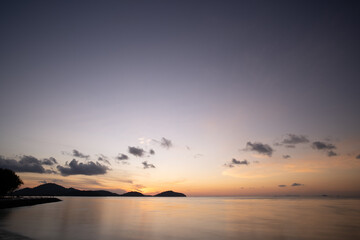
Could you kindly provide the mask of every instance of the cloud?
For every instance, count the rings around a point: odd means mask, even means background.
[[[91,162],[83,163],[76,161],[78,160],[73,159],[70,163],[65,165],[65,167],[58,165],[57,168],[63,176],[74,175],[101,175],[106,174],[109,169],[108,167],[97,162],[89,161]]]
[[[330,157],[337,156],[337,155],[338,154],[333,151],[328,151],[327,155]]]
[[[51,165],[57,164],[58,164],[58,163],[55,158],[51,157],[50,158],[46,158],[41,161],[41,164],[46,165],[53,166]]]
[[[224,164],[226,166],[232,168],[235,166],[233,165],[248,165],[250,164],[246,159],[242,161],[238,160],[237,160],[234,158],[233,158],[230,163]]]
[[[44,183],[42,184],[50,183],[63,182],[62,180],[58,179],[53,179],[50,181],[42,180],[38,182],[40,183]]]
[[[278,187],[287,187],[287,185],[278,185]]]
[[[152,155],[156,154],[154,153],[156,152],[152,149],[150,149],[149,153]]]
[[[295,148],[297,146],[293,145],[285,145],[286,148]]]
[[[317,150],[327,151],[327,155],[330,157],[334,156],[338,156],[336,155],[338,154],[331,150],[334,149],[336,149],[336,146],[330,143],[326,143],[318,141],[316,141],[312,143],[312,147]]]
[[[108,159],[109,158],[104,155],[102,154],[101,153],[98,157],[98,161],[103,162],[107,164],[111,165],[111,164]]]
[[[252,142],[247,142],[245,150],[254,151],[260,154],[266,155],[270,157],[271,157],[274,150],[267,144],[263,144],[258,142],[250,143]]]
[[[133,186],[138,189],[145,188],[147,187],[141,184],[134,184]]]
[[[163,147],[168,149],[172,147],[173,145],[171,140],[163,137],[160,142],[160,145]]]
[[[356,156],[356,159],[360,159],[360,154]]]
[[[72,151],[72,156],[80,158],[84,158],[87,159],[91,156],[87,155],[86,155],[82,153],[75,149]]]
[[[45,160],[40,160],[32,156],[27,156],[25,155],[21,157],[19,161],[18,161],[14,159],[8,159],[1,156],[0,157],[0,168],[5,168],[13,170],[15,172],[23,172],[44,173],[55,173],[55,171],[46,169],[41,165],[51,165],[48,163],[54,163],[54,159],[56,163],[56,161],[54,158],[44,159]]]
[[[312,143],[312,147],[317,150],[331,150],[336,148],[333,144],[321,142],[320,141],[316,141]]]
[[[249,163],[246,159],[242,161],[236,160],[237,159],[232,159],[231,163],[235,165],[248,165]]]
[[[120,161],[124,160],[128,160],[129,158],[127,155],[123,154],[119,154],[116,158],[116,160],[120,160]]]
[[[229,163],[225,163],[224,166],[226,167],[233,168],[235,166],[233,164]]]
[[[297,183],[293,183],[291,186],[293,187],[304,186],[304,184]]]
[[[129,146],[128,149],[129,153],[135,156],[139,157],[143,157],[145,153],[145,152],[142,148],[132,147]]]
[[[152,164],[150,164],[146,161],[145,161],[143,162],[142,162],[144,170],[145,169],[150,168],[154,168],[156,167]]]
[[[144,192],[141,190],[147,187],[141,184],[133,184],[133,186],[134,190],[140,192]]]
[[[283,155],[284,160],[285,159],[288,159],[292,157],[289,155]]]
[[[281,144],[288,145],[294,145],[304,143],[308,143],[309,141],[307,137],[303,135],[287,134],[285,138],[282,140]]]
[[[196,154],[195,153],[194,158],[199,158],[203,156],[203,154]]]

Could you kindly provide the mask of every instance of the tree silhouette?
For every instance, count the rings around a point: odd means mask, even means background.
[[[15,190],[21,185],[23,184],[23,181],[12,171],[13,170],[0,168],[0,196],[3,196],[14,191]]]

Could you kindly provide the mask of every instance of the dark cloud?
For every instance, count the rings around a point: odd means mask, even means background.
[[[45,173],[50,174],[55,174],[59,173],[57,172],[52,169],[49,169],[45,170]]]
[[[58,164],[58,163],[55,158],[51,157],[50,158],[46,158],[42,160],[41,159],[41,164],[46,165],[53,166],[51,165],[57,164]]]
[[[104,155],[102,154],[101,153],[98,157],[98,161],[103,162],[107,164],[111,165],[111,164],[108,159],[109,158]]]
[[[337,156],[337,155],[338,154],[333,151],[328,151],[327,155],[330,157]]]
[[[160,145],[163,147],[168,149],[173,146],[172,141],[169,139],[163,137],[160,142]]]
[[[89,161],[91,162],[83,163],[76,161],[78,160],[73,159],[70,163],[65,165],[65,167],[58,165],[57,168],[63,176],[74,175],[101,175],[106,174],[109,169],[108,167],[97,162]]]
[[[291,186],[293,187],[304,186],[304,184],[297,183],[293,183]]]
[[[278,187],[287,187],[287,185],[278,185]]]
[[[356,156],[356,159],[360,159],[360,154]]]
[[[327,156],[331,157],[333,156],[337,156],[337,153],[331,150],[336,149],[336,146],[330,143],[326,143],[318,141],[316,141],[312,143],[312,147],[317,150],[327,151]]]
[[[315,149],[320,150],[331,150],[336,148],[335,145],[329,143],[319,142],[321,141],[316,141],[312,143],[312,147]]]
[[[154,153],[156,152],[152,149],[150,149],[149,153],[152,155],[156,154]]]
[[[245,150],[254,151],[260,154],[267,155],[270,157],[271,157],[274,150],[267,144],[263,144],[258,142],[250,143],[252,142],[247,142]]]
[[[87,155],[86,155],[82,153],[75,149],[72,151],[72,156],[80,158],[84,158],[87,159],[91,156]]]
[[[238,165],[248,165],[249,163],[246,159],[242,161],[234,159],[232,159],[231,164]]]
[[[15,172],[24,172],[45,173],[56,173],[55,171],[46,169],[41,165],[52,165],[48,163],[50,163],[54,164],[54,159],[56,163],[56,161],[54,158],[44,159],[45,160],[40,160],[32,156],[26,156],[26,155],[21,157],[19,161],[18,161],[14,159],[8,159],[1,156],[0,157],[0,168],[5,168],[13,170]]]
[[[116,160],[120,160],[121,161],[130,159],[129,158],[127,155],[123,154],[119,154],[116,158]]]
[[[304,143],[308,143],[309,141],[307,137],[303,135],[287,134],[287,135],[283,140],[281,143],[281,144],[288,145],[292,145]]]
[[[235,158],[233,158],[230,163],[224,164],[226,166],[232,168],[236,165],[248,165],[250,164],[245,158],[242,162],[241,160],[236,160]]]
[[[285,159],[288,159],[292,157],[289,155],[283,155],[284,160]]]
[[[156,167],[152,164],[150,164],[146,161],[145,161],[143,162],[142,162],[144,170],[145,169],[150,168],[154,168]]]
[[[143,157],[145,153],[145,152],[142,148],[132,147],[129,146],[128,149],[129,153],[135,156],[139,157]]]

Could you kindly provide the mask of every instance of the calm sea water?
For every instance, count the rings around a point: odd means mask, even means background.
[[[0,228],[2,232],[2,238],[16,238],[20,235],[39,240],[78,240],[106,240],[110,239],[133,240],[145,239],[150,240],[178,240],[198,239],[205,240],[233,240],[300,239],[322,239],[331,240],[360,239],[360,199],[302,198],[232,198],[210,197],[166,198],[90,198],[64,197],[61,202],[38,205],[34,206],[0,210]],[[15,233],[19,235],[5,235],[10,232]]]

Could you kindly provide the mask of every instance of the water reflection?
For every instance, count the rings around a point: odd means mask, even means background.
[[[221,198],[88,198],[66,197],[62,202],[10,209],[0,210],[0,228],[4,229],[37,239],[84,239],[88,240],[97,239],[197,239],[317,239],[355,239],[360,237],[360,200],[354,199],[287,199],[272,198],[265,199]]]

